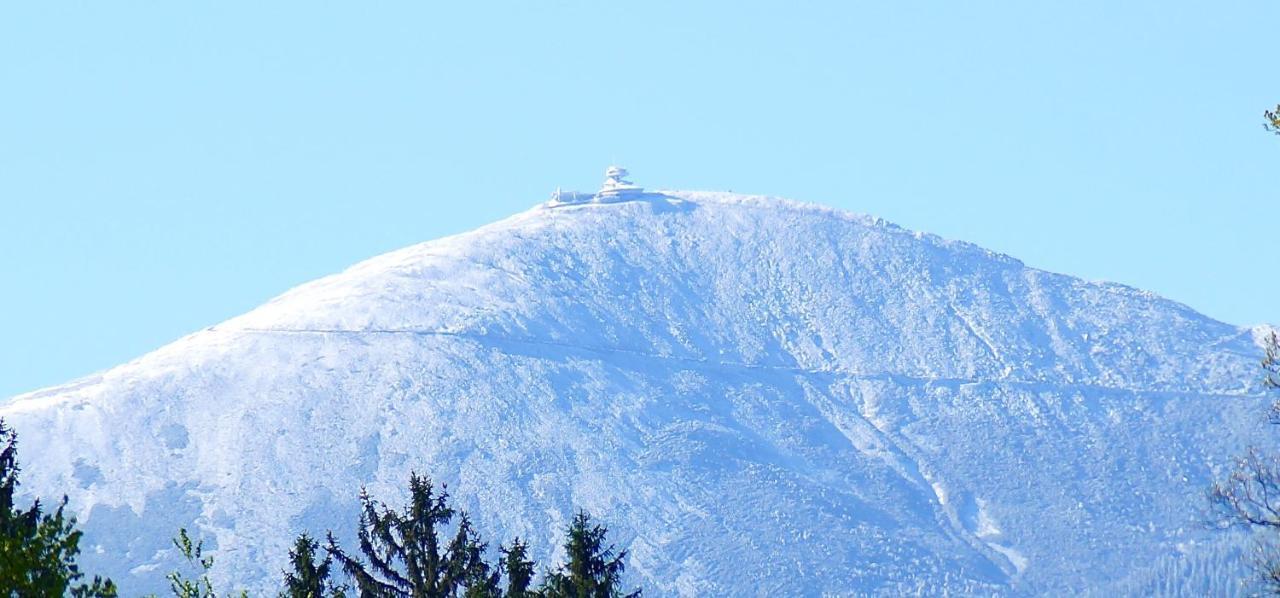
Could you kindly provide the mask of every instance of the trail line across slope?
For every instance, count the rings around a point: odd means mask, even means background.
[[[658,360],[676,361],[706,366],[753,370],[767,370],[811,374],[839,375],[857,380],[876,380],[905,381],[920,384],[931,383],[951,386],[974,384],[1004,384],[1021,387],[1087,391],[1139,393],[1151,395],[1192,395],[1211,398],[1257,398],[1266,396],[1265,392],[1212,393],[1199,391],[1189,392],[1159,388],[1144,388],[1099,384],[1077,383],[1047,380],[1031,380],[1008,377],[986,378],[936,376],[891,372],[860,372],[836,368],[813,368],[768,364],[759,364],[691,358],[616,347],[602,347],[542,339],[517,338],[464,332],[404,329],[371,329],[359,330],[325,329],[231,328],[211,327],[206,331],[260,334],[371,335],[432,336],[467,339],[492,345],[496,343],[509,343],[563,348],[593,353],[630,355]]]

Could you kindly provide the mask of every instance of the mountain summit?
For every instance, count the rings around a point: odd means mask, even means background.
[[[292,537],[303,531],[352,537],[359,487],[395,504],[412,469],[443,481],[493,546],[519,535],[546,564],[575,505],[597,514],[629,554],[629,577],[655,595],[811,595],[822,594],[1147,592],[1177,571],[1189,592],[1227,582],[1201,573],[1232,549],[1198,525],[1205,488],[1226,459],[1260,434],[1255,342],[1251,330],[1227,325],[1144,291],[1040,271],[978,247],[905,230],[877,219],[772,198],[701,192],[634,193],[622,170],[611,201],[555,201],[478,230],[392,252],[291,290],[259,308],[96,376],[0,402],[0,413],[21,433],[25,489],[43,497],[68,493],[86,529],[86,566],[110,573],[128,593],[162,588],[171,559],[168,540],[179,527],[191,528],[216,549],[216,579],[266,593],[278,580]]]

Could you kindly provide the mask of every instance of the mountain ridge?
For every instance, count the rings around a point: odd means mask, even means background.
[[[769,588],[795,561],[801,593],[960,591],[1013,594],[1111,587],[1192,543],[1185,559],[1214,558],[1228,547],[1189,527],[1195,498],[1230,454],[1260,436],[1245,420],[1264,403],[1254,375],[1257,330],[1224,324],[1147,291],[1041,271],[972,244],[909,231],[878,218],[763,196],[667,191],[665,197],[600,205],[541,206],[467,233],[409,246],[287,291],[261,306],[105,372],[0,402],[0,412],[23,432],[29,491],[67,489],[102,555],[125,554],[127,567],[107,566],[132,587],[152,588],[171,559],[163,542],[180,524],[202,531],[219,547],[220,577],[267,589],[292,533],[325,527],[350,532],[357,486],[394,499],[410,467],[448,481],[494,543],[530,535],[543,563],[557,551],[551,539],[571,506],[586,506],[609,522],[643,586],[660,593],[748,594]],[[1082,580],[1071,559],[1104,572]]]
[[[1005,261],[1043,275],[1069,277],[1089,285],[1114,288],[1140,296],[1169,303],[1189,312],[1198,313],[1190,306],[1150,291],[1115,281],[1081,279],[1070,275],[1028,266],[1016,257],[988,249],[973,243],[909,229],[882,218],[812,203],[772,196],[700,191],[657,190],[657,193],[679,200],[712,201],[726,205],[762,209],[784,209],[797,212],[831,217],[864,226],[874,227],[944,246],[976,251],[998,261]],[[159,351],[204,332],[227,328],[246,317],[290,296],[307,291],[314,285],[372,266],[381,261],[429,247],[446,246],[473,238],[484,233],[511,232],[513,225],[537,218],[545,210],[577,210],[608,209],[617,204],[572,204],[556,207],[543,202],[530,209],[472,230],[418,243],[363,260],[341,271],[296,286],[267,300],[264,304],[241,315],[185,335],[149,353]],[[13,395],[9,400],[19,400],[51,392],[97,378],[113,369],[133,363],[136,359],[76,378],[66,383]],[[445,331],[413,330],[368,330],[334,328],[323,330],[296,330],[300,332],[392,332],[449,334]],[[1259,330],[1270,330],[1270,326],[1263,324],[1241,326],[1213,320],[1227,326],[1235,327],[1239,334],[1260,335]],[[248,327],[243,330],[263,332],[288,332],[292,330]]]

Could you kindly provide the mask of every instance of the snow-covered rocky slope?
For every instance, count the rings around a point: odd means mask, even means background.
[[[216,545],[217,579],[265,593],[278,579],[291,539],[302,530],[351,538],[359,487],[395,504],[412,469],[446,483],[492,544],[527,536],[542,562],[552,560],[561,528],[577,505],[600,516],[629,553],[629,578],[655,595],[785,595],[966,592],[1008,594],[1142,591],[1157,574],[1223,560],[1228,547],[1200,526],[1204,489],[1245,442],[1265,441],[1254,334],[1143,291],[1035,270],[1010,257],[831,209],[760,197],[674,191],[667,197],[598,205],[542,206],[470,233],[412,246],[294,289],[259,308],[96,376],[0,402],[0,413],[20,432],[25,490],[45,497],[67,493],[87,530],[88,568],[111,573],[130,593],[160,588],[173,559],[168,539],[184,525]]]

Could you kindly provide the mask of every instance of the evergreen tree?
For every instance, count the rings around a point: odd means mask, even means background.
[[[612,545],[605,546],[607,530],[604,526],[592,523],[590,516],[580,509],[566,531],[565,549],[567,554],[567,562],[561,565],[556,571],[548,573],[540,592],[547,598],[602,598],[637,597],[641,592],[624,593],[621,587],[621,575],[625,568],[624,559],[627,551],[616,552]]]
[[[448,493],[442,490],[437,496],[430,480],[413,473],[410,477],[410,504],[399,512],[371,499],[365,491],[361,492],[362,510],[358,534],[359,547],[364,559],[345,553],[329,533],[327,550],[351,578],[361,598],[440,598],[453,597],[463,593],[468,596],[498,596],[497,578],[482,559],[484,547],[465,513],[459,517],[458,529],[452,540],[443,548],[440,535],[456,514],[448,504]]]
[[[507,598],[529,598],[537,595],[530,591],[536,563],[528,558],[528,546],[517,537],[510,546],[501,548],[503,556],[502,565],[507,581],[507,586],[505,594]]]
[[[17,508],[14,498],[18,484],[17,447],[17,434],[0,419],[0,596],[55,596],[70,595],[77,598],[114,597],[118,593],[112,582],[95,576],[90,583],[78,583],[84,576],[76,562],[82,532],[76,530],[76,519],[65,515],[66,496],[52,514],[45,513],[38,499],[27,509]]]
[[[289,554],[292,571],[285,571],[285,589],[281,594],[281,598],[343,598],[345,594],[342,588],[334,585],[330,579],[332,557],[325,553],[323,559],[317,562],[318,543],[304,532],[296,539],[294,547]]]
[[[464,596],[468,598],[502,598],[502,593],[499,587],[499,578],[500,572],[484,562],[483,553],[486,546],[478,537],[465,513],[461,513],[459,529],[448,549],[448,553],[462,555],[452,563],[451,578],[460,579],[462,586],[466,588]]]

